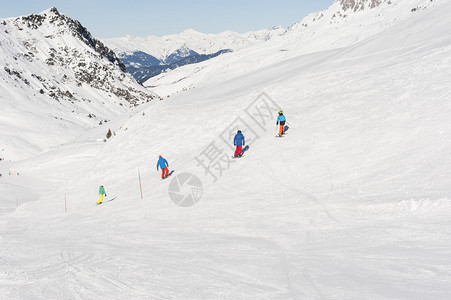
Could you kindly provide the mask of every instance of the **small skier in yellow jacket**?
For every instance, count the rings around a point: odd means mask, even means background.
[[[97,204],[101,204],[103,200],[103,196],[105,195],[105,198],[107,196],[105,192],[105,190],[102,184],[99,188],[99,193],[100,197],[98,201],[97,200]]]

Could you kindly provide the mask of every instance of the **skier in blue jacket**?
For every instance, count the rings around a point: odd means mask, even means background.
[[[283,114],[283,112],[281,109],[278,113],[278,117],[276,123],[276,125],[278,125],[280,124],[279,132],[279,136],[281,136],[286,133],[285,132],[284,125],[285,127],[286,118]]]
[[[168,176],[169,172],[168,168],[169,164],[168,164],[167,160],[160,155],[159,154],[159,158],[157,164],[157,172],[159,168],[162,170],[162,179],[164,179]]]
[[[242,146],[246,145],[245,144],[245,140],[243,135],[241,132],[241,130],[238,130],[237,133],[234,138],[234,145],[236,146],[236,150],[234,156],[235,157],[243,156],[242,155]]]

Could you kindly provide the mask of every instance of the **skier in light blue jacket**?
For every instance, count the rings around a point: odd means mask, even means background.
[[[279,136],[282,136],[285,132],[284,128],[286,120],[286,118],[283,114],[283,112],[281,109],[278,113],[278,117],[276,123],[276,125],[279,125],[280,123],[279,132]]]

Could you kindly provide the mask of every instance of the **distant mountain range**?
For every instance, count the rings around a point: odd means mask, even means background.
[[[273,28],[242,34],[230,31],[228,31],[218,34],[203,34],[191,29],[186,30],[179,34],[160,37],[152,36],[145,38],[127,36],[122,38],[106,39],[102,41],[115,51],[122,62],[126,67],[127,72],[133,75],[135,79],[142,82],[167,70],[172,70],[183,65],[198,63],[218,56],[219,55],[241,49],[252,45],[258,43],[266,41],[276,36],[282,35],[286,30],[281,27],[273,27]]]
[[[197,63],[213,58],[224,53],[230,52],[233,50],[225,49],[212,54],[199,54],[192,50],[188,50],[188,55],[183,55],[182,52],[177,51],[172,54],[162,61],[142,51],[136,51],[129,53],[119,53],[118,56],[122,62],[126,67],[126,71],[131,74],[134,78],[140,82],[144,82],[150,78],[168,70],[172,70],[185,65]]]
[[[162,61],[164,61],[173,54],[181,50],[186,51],[186,49],[194,51],[199,54],[208,54],[215,53],[221,50],[228,49],[235,51],[260,42],[266,41],[274,37],[282,35],[286,30],[282,27],[274,27],[269,29],[250,32],[242,34],[237,32],[227,31],[217,34],[204,34],[191,29],[186,30],[178,34],[163,36],[150,36],[145,38],[130,36],[101,40],[116,53],[122,53],[140,51],[144,52]]]

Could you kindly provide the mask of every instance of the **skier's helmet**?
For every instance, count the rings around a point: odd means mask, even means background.
[[[241,130],[238,130],[237,133],[241,133]]]
[[[283,113],[282,109],[281,111],[280,109],[278,112],[279,115],[282,115]]]

